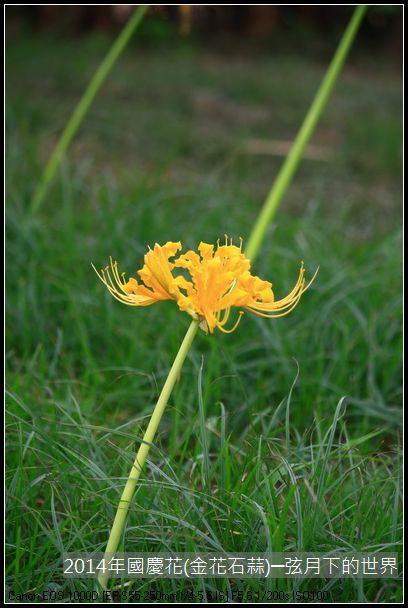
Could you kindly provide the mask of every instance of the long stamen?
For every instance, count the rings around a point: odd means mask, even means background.
[[[107,288],[109,292],[115,299],[124,304],[131,306],[140,306],[147,305],[149,302],[148,298],[140,295],[134,294],[128,294],[122,289],[123,293],[116,288],[112,279],[108,266],[100,272],[96,268],[92,263],[92,266],[96,273],[99,278],[102,282]],[[113,273],[113,267],[112,270]]]
[[[314,274],[309,282],[305,288],[303,288],[302,293],[303,293],[311,286],[315,279],[319,271],[320,267],[321,266],[318,266]]]
[[[109,285],[109,288],[119,295],[121,295],[119,291],[117,289],[115,284],[116,280],[115,276],[114,276],[115,282],[112,278],[110,272],[110,270],[107,266],[103,271],[103,276],[106,277],[107,284]],[[112,273],[114,274],[114,272],[111,264]]]
[[[247,307],[255,312],[258,311],[268,312],[277,311],[282,311],[286,308],[290,307],[295,299],[297,301],[305,290],[304,285],[305,282],[304,277],[304,266],[303,261],[301,267],[297,281],[295,285],[289,294],[283,298],[270,303],[261,302],[255,301]]]
[[[318,267],[308,284],[304,287],[303,271],[301,274],[295,287],[290,294],[284,298],[273,303],[273,307],[271,307],[271,312],[274,310],[282,313],[278,315],[273,314],[271,315],[261,315],[271,318],[276,318],[279,316],[283,316],[291,312],[307,289],[312,285],[319,271],[319,267]],[[251,307],[254,313],[261,314],[257,311],[263,310],[267,311],[267,304],[265,307],[256,305],[256,309]],[[286,308],[290,309],[283,313],[283,312]],[[302,263],[302,271],[303,269],[303,261]]]
[[[286,309],[288,307],[292,304],[294,300],[299,300],[303,292],[303,283],[301,283],[296,292],[292,292],[290,297],[288,296],[280,300],[278,300],[269,305],[269,307],[267,303],[265,306],[260,305],[258,308],[258,303],[256,303],[255,307],[261,310],[266,311],[278,310],[277,311]]]
[[[260,311],[263,309],[257,309],[252,307],[248,307],[249,310],[260,316],[267,318],[276,318],[287,315],[289,313],[295,308],[299,301],[303,291],[299,291],[298,295],[289,302],[283,307],[274,309],[277,310],[278,314],[272,313],[272,308],[269,314],[265,313]]]
[[[302,282],[304,285],[304,271],[305,273],[304,264],[302,260],[301,266],[296,284],[295,285],[289,294],[280,300],[276,301],[274,304],[277,306],[284,304],[292,300],[294,296],[298,293],[299,289],[299,288],[303,287]]]
[[[101,275],[98,271],[94,265],[92,263],[92,266],[100,280],[101,280],[108,289],[112,289],[112,287],[108,282],[105,276],[105,274],[107,271],[107,266],[106,268],[101,270]]]
[[[121,302],[127,304],[132,304],[132,300],[129,295],[125,295],[118,291],[113,284],[112,278],[111,277],[109,271],[104,271],[102,276],[107,277],[103,281],[105,285],[108,289],[111,295]]]
[[[233,327],[228,330],[224,329],[222,325],[218,324],[217,326],[220,331],[224,333],[229,334],[233,332],[237,328],[244,313],[245,312],[241,311],[239,312],[239,316],[236,322]]]
[[[224,326],[227,322],[229,318],[231,309],[231,307],[226,308],[228,309],[224,309],[224,315],[221,321],[219,318],[218,316],[219,323],[216,325],[219,326]]]
[[[108,279],[105,278],[105,272],[104,271],[103,278],[98,272],[98,275],[101,280],[107,288],[110,294],[116,299],[122,303],[130,305],[133,303],[129,301],[128,300],[128,299],[114,288],[111,283],[108,282]],[[106,273],[108,276],[110,281],[111,281],[109,273]]]
[[[119,275],[117,261],[113,262],[112,258],[110,258],[112,271],[113,276],[117,284],[120,288],[122,292],[123,292],[127,295],[130,295],[125,291],[124,286],[126,283],[126,281],[122,282]],[[126,273],[122,273],[123,278],[125,274]]]

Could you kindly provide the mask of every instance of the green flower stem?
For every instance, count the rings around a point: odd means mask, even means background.
[[[258,218],[247,242],[244,254],[253,261],[257,254],[269,224],[273,218],[299,164],[305,147],[312,135],[323,111],[353,42],[366,10],[367,5],[361,5],[356,7],[348,26],[343,35],[336,52],[299,131],[274,183],[270,191]]]
[[[33,196],[30,207],[31,213],[36,213],[41,206],[48,188],[55,175],[63,155],[71,142],[83,120],[100,88],[111,71],[117,60],[125,48],[134,32],[148,10],[149,6],[145,5],[141,5],[134,13],[125,26],[97,70],[71,116],[49,160]]]
[[[118,507],[106,548],[105,555],[106,559],[113,556],[117,550],[122,537],[130,504],[132,500],[138,480],[144,465],[161,419],[175,384],[179,376],[185,359],[188,353],[199,326],[199,321],[193,320],[190,325],[177,354],[158,400],[138,451],[128,479],[124,488]],[[102,575],[98,579],[101,586],[105,590],[109,578],[107,573]]]

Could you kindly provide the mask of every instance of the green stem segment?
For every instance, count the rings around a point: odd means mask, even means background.
[[[245,254],[252,262],[257,254],[268,227],[271,222],[300,162],[304,149],[312,135],[323,111],[353,42],[366,10],[367,5],[361,5],[356,7],[348,26],[345,31],[330,65],[289,152],[271,189],[248,240],[245,250]]]
[[[31,202],[30,211],[35,214],[42,205],[47,189],[54,177],[60,163],[63,155],[71,142],[83,120],[100,88],[111,71],[117,60],[124,50],[137,27],[148,10],[149,6],[141,5],[134,13],[125,26],[97,70],[71,116],[52,154],[40,180]]]
[[[193,320],[190,325],[177,354],[162,390],[152,415],[141,444],[138,451],[130,474],[123,491],[110,534],[105,553],[106,559],[113,556],[117,550],[120,543],[125,525],[129,507],[133,497],[137,483],[144,465],[161,419],[175,384],[180,374],[185,359],[188,353],[199,326],[199,321]],[[108,574],[103,574],[98,579],[102,588],[106,589],[108,578]]]

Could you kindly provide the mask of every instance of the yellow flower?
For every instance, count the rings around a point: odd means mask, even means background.
[[[181,310],[187,312],[200,322],[200,326],[204,331],[212,333],[216,327],[225,333],[230,333],[235,330],[244,311],[239,311],[239,317],[231,329],[225,329],[232,307],[242,308],[264,317],[273,318],[284,316],[293,310],[302,295],[314,280],[317,272],[305,287],[304,266],[302,261],[296,285],[287,296],[275,301],[271,283],[251,274],[249,261],[242,251],[242,240],[239,248],[226,240],[225,245],[220,245],[218,241],[216,246],[201,242],[197,252],[190,250],[176,258],[176,254],[182,247],[180,242],[168,242],[162,246],[156,244],[144,257],[144,267],[137,272],[143,283],[141,285],[134,277],[126,281],[123,273],[119,274],[116,262],[110,259],[110,265],[97,274],[113,296],[121,302],[133,306],[147,306],[161,300],[174,299]],[[175,269],[184,269],[185,274],[175,274]]]

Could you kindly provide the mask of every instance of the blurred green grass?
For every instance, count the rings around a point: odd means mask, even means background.
[[[325,69],[306,57],[181,45],[159,50],[135,43],[114,71],[82,127],[39,216],[29,217],[26,210],[37,178],[73,106],[109,43],[99,35],[69,40],[28,35],[8,43],[7,150],[7,360],[9,396],[8,427],[8,582],[17,593],[53,584],[68,589],[60,574],[60,551],[102,549],[132,454],[189,321],[170,302],[140,310],[124,307],[109,297],[89,265],[104,266],[111,254],[129,274],[140,267],[147,244],[180,239],[187,248],[225,235],[246,237],[283,158],[245,152],[248,140],[291,141]],[[401,402],[401,79],[380,56],[377,63],[358,57],[345,70],[313,141],[323,149],[322,161],[305,159],[268,235],[255,269],[258,275],[273,282],[276,295],[284,295],[296,279],[300,258],[310,273],[320,264],[318,279],[291,315],[273,322],[246,314],[234,335],[198,336],[164,419],[129,521],[125,547],[190,550],[220,546],[229,550],[262,549],[269,540],[275,548],[327,551],[339,546],[364,550],[399,547],[401,519],[399,457]],[[325,583],[333,599],[368,601],[377,598],[399,601],[399,581]],[[336,424],[335,442],[328,451],[328,434],[341,396],[347,395],[347,405]],[[202,392],[207,428],[198,417],[198,372],[204,355]],[[262,589],[261,581],[246,581],[241,588]],[[205,485],[204,462],[210,463],[210,487]],[[176,583],[161,581],[156,588],[169,591]],[[283,504],[292,491],[295,495],[286,514]],[[299,366],[299,376],[288,406],[288,396]],[[220,588],[224,583],[212,580],[206,588]],[[200,441],[206,432],[208,454]]]

